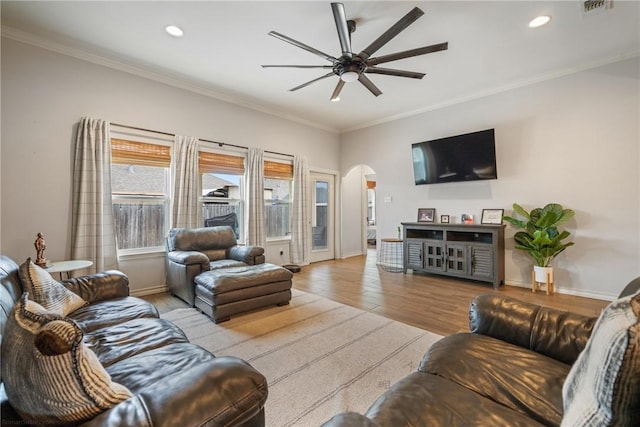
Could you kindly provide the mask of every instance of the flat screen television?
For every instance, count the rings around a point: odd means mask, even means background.
[[[497,174],[495,150],[495,139],[494,128],[481,131],[412,144],[412,151],[415,185],[482,180],[497,179]]]

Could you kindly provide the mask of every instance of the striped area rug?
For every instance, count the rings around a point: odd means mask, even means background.
[[[294,289],[291,305],[269,308],[242,315],[232,316],[231,320],[217,325],[195,309],[178,309],[162,315],[182,328],[190,340],[218,356],[233,355],[246,360],[267,378],[269,385],[269,394],[266,405],[266,422],[268,427],[293,426],[318,426],[340,412],[353,411],[364,413],[380,394],[391,385],[409,373],[415,371],[425,351],[442,336],[326,299],[319,296]]]

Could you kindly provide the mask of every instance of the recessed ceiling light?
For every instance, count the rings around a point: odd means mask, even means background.
[[[172,36],[177,37],[179,37],[183,36],[183,31],[179,27],[172,25],[170,25],[165,28],[166,32]]]
[[[551,18],[552,17],[545,15],[544,15],[536,17],[528,23],[529,28],[537,28],[542,26],[550,22]]]

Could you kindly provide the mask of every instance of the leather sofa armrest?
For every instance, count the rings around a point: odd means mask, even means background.
[[[321,427],[380,427],[375,422],[365,416],[358,413],[352,412],[346,412],[337,415],[333,417],[322,425]]]
[[[65,287],[78,295],[86,301],[90,303],[129,296],[129,279],[124,273],[116,270],[110,270],[104,272],[63,280],[62,282]]]
[[[118,404],[115,406],[81,425],[83,427],[109,427],[113,426],[126,427],[152,427],[154,426],[145,406],[144,402],[139,395],[135,395],[127,400]]]
[[[263,409],[268,393],[267,381],[259,372],[239,358],[224,356],[202,362],[183,372],[167,377],[129,399],[109,409],[83,425],[83,427],[109,426],[130,427],[146,426],[155,427],[181,427],[215,425],[241,425],[259,414]]]
[[[210,260],[204,253],[197,251],[171,251],[167,253],[168,259],[178,264],[186,265],[199,264],[201,265],[201,270],[205,271],[209,270],[209,264]]]
[[[568,364],[572,364],[584,348],[597,318],[584,316],[492,294],[483,294],[476,297],[471,303],[469,314],[471,332],[489,336],[538,352]]]
[[[243,262],[247,264],[252,265],[260,264],[264,263],[264,248],[257,246],[244,246],[236,245],[228,248],[228,258],[234,260]]]

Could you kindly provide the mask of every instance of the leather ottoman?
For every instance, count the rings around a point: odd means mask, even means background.
[[[272,264],[266,263],[264,264],[243,266],[220,269],[203,272],[195,277],[195,306],[217,323],[229,320],[232,315],[271,305],[287,305],[291,299],[292,274],[288,269]]]

